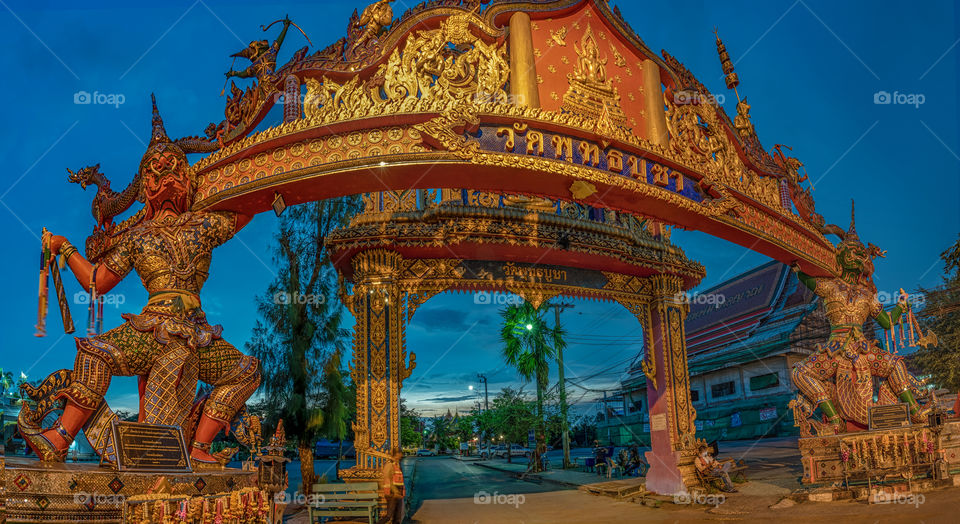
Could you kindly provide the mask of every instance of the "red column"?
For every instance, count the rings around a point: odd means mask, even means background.
[[[687,311],[679,280],[665,275],[653,277],[655,296],[647,308],[644,326],[645,352],[644,370],[647,376],[647,388],[651,450],[645,454],[650,467],[646,477],[646,488],[659,494],[670,495],[686,491],[684,473],[691,474],[692,448],[696,445],[694,421],[696,414],[689,397],[689,374],[687,366],[684,321]]]

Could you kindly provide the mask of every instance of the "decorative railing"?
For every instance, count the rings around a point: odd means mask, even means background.
[[[570,201],[550,199],[536,196],[514,195],[468,189],[418,189],[401,191],[385,191],[362,194],[363,211],[354,218],[354,224],[374,218],[380,218],[385,214],[417,213],[439,208],[456,206],[497,209],[511,209],[557,216],[626,230],[640,236],[660,236],[661,240],[669,240],[669,231],[650,220],[642,219],[630,214]]]

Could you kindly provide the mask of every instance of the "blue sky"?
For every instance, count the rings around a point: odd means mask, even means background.
[[[651,50],[665,49],[682,61],[712,92],[727,94],[726,111],[734,115],[735,98],[725,88],[711,32],[718,26],[741,80],[740,93],[750,100],[755,128],[767,149],[779,142],[791,146],[815,182],[817,210],[829,220],[846,226],[851,196],[857,199],[859,235],[889,251],[877,265],[876,283],[882,291],[935,285],[942,269],[936,257],[960,232],[960,148],[957,99],[960,56],[957,7],[950,1],[913,3],[805,1],[789,2],[615,2]],[[223,99],[218,97],[231,55],[262,34],[258,27],[289,14],[321,49],[344,33],[351,12],[367,3],[331,2],[168,1],[145,8],[131,2],[0,1],[0,30],[12,44],[0,58],[4,106],[0,136],[6,168],[0,178],[0,220],[7,263],[0,335],[0,366],[38,378],[73,363],[73,339],[59,336],[59,318],[51,309],[49,336],[35,339],[38,234],[44,226],[80,245],[93,227],[89,207],[93,194],[66,182],[66,169],[98,163],[119,190],[132,178],[149,134],[149,93],[156,93],[170,136],[201,134],[207,123],[222,119]],[[479,388],[475,373],[488,373],[491,394],[517,378],[500,363],[496,306],[474,303],[473,296],[450,294],[432,299],[418,311],[408,332],[408,348],[418,354],[419,366],[405,386],[404,395],[428,414],[471,405]],[[275,217],[262,214],[216,254],[202,299],[210,320],[224,325],[226,338],[242,348],[255,319],[253,300],[274,276],[270,254]],[[580,377],[589,388],[611,387],[639,347],[640,331],[634,319],[616,304],[577,301],[577,307],[563,315],[573,342],[567,353],[568,377]],[[741,247],[692,232],[676,232],[673,240],[708,268],[705,287],[767,261]],[[116,326],[121,312],[139,310],[146,296],[133,275],[115,290],[126,302],[106,309],[106,327]],[[135,406],[134,380],[118,379],[108,397],[114,407]],[[115,106],[73,104],[77,91],[122,95],[125,103]],[[876,92],[924,96],[922,105],[874,104]],[[281,61],[305,42],[291,31]],[[573,388],[572,399],[587,402],[598,394]],[[85,308],[77,304],[72,311],[82,329]],[[69,297],[81,289],[72,281],[67,283]],[[406,2],[400,0],[393,4],[398,17]]]

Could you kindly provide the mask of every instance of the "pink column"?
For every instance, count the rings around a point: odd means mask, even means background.
[[[651,450],[645,454],[650,467],[646,477],[646,488],[659,494],[670,495],[686,491],[683,473],[692,474],[690,467],[696,443],[694,422],[696,414],[690,402],[689,393],[690,389],[686,353],[684,321],[688,309],[683,298],[683,292],[679,278],[661,275],[652,278],[654,284],[655,296],[648,306],[644,327],[645,348],[646,354],[644,366],[647,380]]]

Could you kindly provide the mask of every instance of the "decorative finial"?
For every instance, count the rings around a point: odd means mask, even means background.
[[[171,142],[165,130],[162,118],[159,112],[156,99],[155,94],[151,93],[152,109],[152,131],[150,145],[151,146],[161,143],[167,143]]]
[[[855,225],[855,203],[854,199],[851,199],[851,219],[850,226],[848,232],[855,236],[856,236]]]
[[[716,37],[716,44],[718,53],[723,71],[726,76],[725,79],[726,87],[729,89],[733,89],[737,95],[738,101],[740,100],[739,94],[737,93],[736,88],[739,84],[739,80],[737,75],[734,71],[734,65],[731,60],[730,56],[718,34],[718,30],[715,26],[714,33]]]

